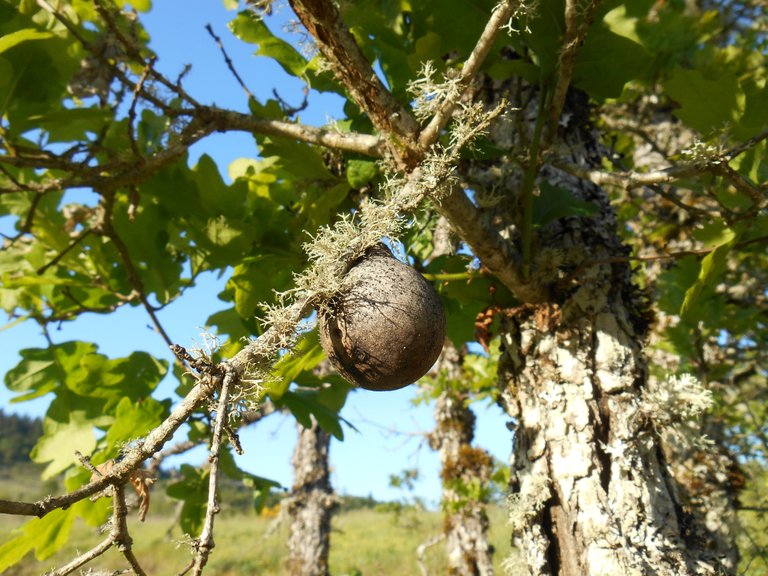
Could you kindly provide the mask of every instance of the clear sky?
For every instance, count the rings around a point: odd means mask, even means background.
[[[210,22],[251,90],[260,100],[272,97],[273,88],[290,104],[300,104],[303,84],[285,74],[279,66],[266,59],[252,56],[256,46],[242,43],[229,33],[226,25],[237,13],[225,9],[222,0],[155,0],[152,11],[140,17],[151,37],[151,45],[159,56],[158,69],[175,79],[185,64],[193,65],[184,82],[186,90],[199,101],[247,112],[247,98],[225,65],[221,53],[204,28]],[[414,493],[436,506],[440,493],[437,456],[429,449],[422,433],[429,432],[434,424],[429,406],[412,407],[415,386],[386,394],[360,390],[351,394],[341,414],[359,430],[345,429],[345,442],[334,441],[330,451],[334,487],[340,494],[371,495],[379,499],[396,499],[404,495],[388,486],[388,476],[416,466],[422,474]],[[79,339],[98,343],[100,352],[112,357],[125,356],[138,349],[172,360],[161,338],[153,332],[143,308],[123,308],[107,316],[88,314],[51,331],[55,342]],[[242,468],[254,473],[291,486],[290,458],[296,437],[295,423],[291,417],[275,415],[240,434],[245,453],[237,458]],[[216,297],[227,279],[206,273],[185,295],[158,314],[171,339],[187,348],[201,344],[200,334],[209,315],[228,306]],[[245,133],[215,134],[192,146],[190,164],[194,164],[202,153],[212,156],[225,178],[228,164],[240,157],[254,157],[257,153],[253,137]],[[477,442],[505,462],[511,449],[511,437],[500,409],[495,406],[475,405],[478,416]],[[19,349],[47,346],[37,327],[31,323],[23,323],[0,332],[0,374],[4,374],[19,362]],[[310,107],[299,117],[304,122],[318,126],[341,114],[340,98],[311,92],[309,98]],[[42,417],[51,398],[10,405],[11,393],[0,385],[0,405],[4,410]],[[285,6],[268,23],[276,32],[293,16]],[[168,378],[158,389],[157,398],[171,396],[176,383]],[[184,462],[201,463],[206,459],[202,448],[182,457]],[[0,217],[0,229],[7,232],[10,222]]]

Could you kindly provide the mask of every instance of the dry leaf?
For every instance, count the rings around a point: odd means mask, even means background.
[[[144,469],[140,469],[133,472],[129,478],[130,482],[140,499],[139,514],[140,521],[144,521],[147,513],[150,501],[150,486],[155,483],[155,479],[149,471]]]

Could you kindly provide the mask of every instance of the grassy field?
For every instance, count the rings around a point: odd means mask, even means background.
[[[416,512],[409,510],[397,517],[391,512],[369,507],[339,513],[333,520],[330,565],[333,576],[420,576],[416,553],[417,546],[441,532],[443,515],[438,512]],[[290,576],[284,567],[289,526],[285,523],[275,526],[275,519],[249,513],[226,506],[216,520],[216,544],[206,573],[218,576],[251,575]],[[133,511],[128,519],[136,554],[147,574],[164,576],[178,573],[189,561],[191,554],[178,527],[173,528],[174,502],[164,494],[163,485],[153,488],[150,511],[146,522],[140,523]],[[768,572],[768,538],[765,531],[765,515],[752,512],[742,512],[742,529],[737,532],[742,559],[738,573],[747,576],[765,576]],[[52,557],[40,562],[29,554],[22,563],[4,572],[4,576],[37,576],[66,563],[101,540],[99,532],[80,522],[75,525],[68,544]],[[54,484],[42,485],[39,480],[39,467],[0,468],[0,498],[30,500],[47,493],[61,493],[61,487]],[[496,550],[494,558],[498,574],[503,574],[499,564],[511,553],[504,511],[493,506],[489,512],[491,524],[491,540]],[[78,574],[106,574],[127,566],[118,551],[111,550]],[[429,549],[424,558],[430,576],[446,574],[446,560],[442,541]],[[0,515],[0,544],[8,540],[12,530],[25,522],[26,518]],[[749,494],[744,494],[744,504],[756,506]]]
[[[416,522],[405,525],[395,522],[392,514],[371,509],[361,509],[339,514],[334,520],[330,561],[332,575],[371,576],[420,574],[416,559],[416,547],[440,531],[442,522],[440,513],[422,512]],[[267,534],[274,520],[253,515],[218,516],[216,523],[216,546],[210,559],[208,573],[222,576],[248,574],[288,575],[284,568],[288,527],[284,524]],[[134,551],[148,574],[176,574],[190,560],[189,548],[182,543],[178,529],[167,534],[173,518],[150,514],[145,523],[131,520],[131,531],[134,541]],[[4,574],[15,576],[33,576],[62,565],[101,540],[97,531],[79,523],[73,531],[69,545],[47,560],[38,563],[30,554],[21,566],[14,567]],[[430,574],[445,574],[445,557],[442,544],[429,548],[425,558]],[[110,571],[126,566],[118,552],[110,550],[103,557],[89,565],[92,569]],[[494,510],[494,543],[497,547],[497,562],[501,561],[508,549],[503,532],[501,511]]]
[[[396,517],[392,512],[370,508],[363,508],[340,513],[333,519],[330,563],[333,576],[367,576],[420,575],[415,551],[421,543],[440,533],[442,526],[441,512],[407,511]],[[289,576],[284,567],[287,551],[288,525],[284,522],[275,526],[275,519],[226,508],[215,520],[215,548],[211,556],[207,573],[219,576],[252,575]],[[136,555],[148,574],[164,575],[178,573],[192,556],[178,527],[173,528],[173,502],[164,495],[162,487],[158,486],[153,491],[153,500],[146,522],[139,522],[134,511],[128,519]],[[74,528],[68,544],[52,557],[39,562],[29,554],[21,564],[6,571],[5,576],[36,576],[63,565],[104,538],[96,530],[78,521]],[[0,498],[29,500],[40,497],[39,468],[0,471]],[[495,507],[490,514],[497,566],[505,558],[510,549],[502,511]],[[125,567],[125,561],[117,551],[111,550],[85,568],[107,573]],[[425,562],[431,575],[444,574],[446,563],[443,544],[439,543],[426,551]],[[24,523],[26,518],[0,516],[0,543],[6,541],[12,529]],[[60,492],[52,484],[45,492]]]

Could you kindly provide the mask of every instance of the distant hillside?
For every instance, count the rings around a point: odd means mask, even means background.
[[[42,419],[13,414],[6,414],[0,407],[0,465],[5,465],[28,462],[30,451],[42,434]]]

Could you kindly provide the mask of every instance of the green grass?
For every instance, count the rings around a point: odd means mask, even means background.
[[[443,522],[442,513],[407,509],[397,516],[392,512],[368,507],[342,512],[335,516],[332,524],[330,566],[333,576],[420,575],[416,557],[417,546],[441,532]],[[290,576],[284,566],[287,555],[288,526],[286,522],[270,532],[275,521],[231,506],[237,495],[232,492],[215,523],[215,546],[206,573],[224,576],[247,574],[278,576]],[[146,522],[140,523],[134,510],[128,518],[134,551],[146,573],[161,575],[177,573],[190,561],[191,555],[178,526],[172,528],[176,501],[165,495],[166,480],[153,487],[151,504]],[[4,576],[37,576],[52,568],[60,567],[105,538],[97,530],[77,521],[66,545],[50,558],[38,562],[31,553],[21,563],[4,572]],[[31,464],[0,469],[0,499],[34,500],[51,493],[62,493],[61,482],[40,483],[40,467]],[[510,551],[503,510],[493,507],[490,512],[492,542],[496,548],[495,560],[497,567]],[[111,571],[127,567],[120,553],[112,548],[102,557],[86,565],[84,569]],[[426,552],[425,561],[430,574],[444,574],[446,565],[444,545],[441,541]],[[8,540],[12,530],[24,524],[28,518],[0,515],[0,544]]]
[[[416,556],[416,547],[440,531],[443,519],[439,512],[422,512],[410,518],[408,523],[396,522],[392,513],[370,509],[359,509],[337,515],[333,522],[330,562],[332,575],[388,576],[394,574],[419,574]],[[288,526],[284,524],[267,536],[273,520],[246,514],[232,514],[217,517],[215,529],[216,546],[210,558],[207,573],[223,576],[250,574],[289,575],[284,567],[287,551]],[[148,574],[170,574],[179,572],[191,558],[188,546],[182,544],[178,527],[168,536],[173,517],[152,515],[151,511],[145,523],[138,522],[133,514],[129,521],[135,554]],[[50,558],[40,562],[30,555],[23,562],[5,573],[14,576],[32,576],[62,565],[101,540],[96,530],[78,522],[73,530],[67,546]],[[493,539],[497,549],[497,564],[502,560],[509,548],[505,541],[502,512],[496,508],[492,511]],[[125,567],[125,562],[117,551],[111,550],[87,566],[93,569],[110,571]],[[429,550],[425,558],[430,574],[444,574],[446,565],[442,542]]]

